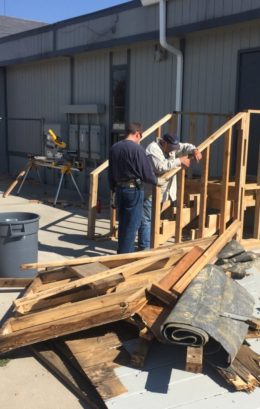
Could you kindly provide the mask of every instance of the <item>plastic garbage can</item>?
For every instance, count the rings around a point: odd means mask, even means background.
[[[21,271],[19,266],[23,263],[30,263],[37,262],[38,258],[38,239],[39,219],[39,215],[33,213],[21,212],[8,212],[6,213],[0,213],[0,277],[32,277],[36,275],[36,269]]]

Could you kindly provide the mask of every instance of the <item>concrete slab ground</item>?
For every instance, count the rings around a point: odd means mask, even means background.
[[[1,194],[5,189],[8,183],[5,179],[1,185],[0,202],[0,212],[29,212],[38,214],[40,226],[38,237],[39,247],[38,260],[44,262],[76,257],[109,254],[116,252],[116,243],[104,240],[95,242],[87,240],[87,207],[80,204],[74,192],[62,190],[61,194],[63,207],[59,206],[55,207],[40,202],[47,202],[54,197],[55,189],[47,185],[44,190],[37,184],[26,184],[23,189],[23,196],[19,197],[11,195],[4,199]],[[82,408],[82,404],[78,400],[70,391],[35,359],[23,353],[21,354],[13,354],[9,363],[5,366],[0,368],[0,409],[75,409]],[[21,291],[13,289],[0,289],[0,320]],[[106,208],[99,216],[97,233],[102,235],[108,232],[109,225]]]
[[[180,350],[165,348],[160,345],[154,345],[153,349],[144,371],[122,367],[117,369],[118,376],[130,392],[107,402],[108,409],[149,409],[170,409],[174,408],[191,409],[231,409],[260,409],[260,387],[250,394],[233,392],[221,378],[209,371],[205,374],[191,374],[177,368],[182,353]],[[71,197],[73,205],[55,208],[45,203],[32,201],[45,199],[54,193],[49,191],[45,194],[38,185],[26,185],[22,197],[10,196],[4,200],[0,195],[0,212],[15,211],[32,212],[40,215],[39,246],[39,261],[49,261],[67,258],[115,253],[117,243],[105,240],[93,242],[86,239],[87,224],[86,209],[75,201],[75,192],[63,192],[63,196],[71,205]],[[19,354],[13,354],[9,363],[5,366],[0,368],[0,409],[76,409],[84,407],[68,389],[47,370],[32,357],[23,352]],[[240,282],[254,295],[256,302],[255,314],[259,313],[260,309],[259,299],[260,295],[260,262],[252,270],[250,275]],[[19,291],[12,289],[0,289],[0,319],[5,314],[12,302],[18,296]],[[99,216],[97,232],[101,234],[108,233],[109,223],[106,208]],[[260,354],[260,340],[251,340],[252,348]],[[4,183],[1,189],[5,190]]]

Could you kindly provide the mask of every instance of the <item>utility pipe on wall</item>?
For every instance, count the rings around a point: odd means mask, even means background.
[[[183,56],[182,52],[171,44],[167,43],[166,36],[166,0],[160,0],[159,7],[159,27],[160,41],[160,45],[172,54],[176,55],[177,61],[176,86],[176,111],[181,111],[182,107],[182,95],[183,73]],[[180,131],[180,129],[177,130]]]
[[[182,99],[183,77],[183,56],[182,52],[171,44],[167,43],[166,36],[166,0],[141,0],[143,6],[150,6],[159,2],[159,37],[160,45],[165,49],[176,56],[177,60],[176,85],[175,111],[182,111]],[[181,125],[181,117],[179,114],[178,119],[178,127],[177,132],[180,137]]]

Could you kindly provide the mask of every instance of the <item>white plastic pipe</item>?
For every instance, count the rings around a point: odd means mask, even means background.
[[[159,7],[159,27],[160,41],[160,45],[172,54],[176,55],[177,61],[176,86],[176,100],[175,111],[181,111],[182,107],[182,97],[183,75],[183,56],[182,52],[171,44],[167,43],[166,36],[166,0],[160,0]],[[178,117],[178,135],[180,135],[181,121],[181,114]]]

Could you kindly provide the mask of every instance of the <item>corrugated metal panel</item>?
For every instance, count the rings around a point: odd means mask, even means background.
[[[70,63],[68,58],[61,58],[54,60],[46,61],[38,63],[22,65],[8,68],[7,75],[8,97],[8,111],[10,117],[19,117],[26,118],[31,117],[44,118],[49,122],[65,121],[64,115],[61,112],[61,106],[70,103]]]
[[[65,50],[75,47],[87,47],[125,38],[158,31],[159,27],[159,17],[158,4],[148,7],[138,7],[116,13],[112,10],[110,15],[88,18],[85,20],[71,20],[66,26],[65,24],[52,26],[44,32],[29,33],[27,38],[23,35],[20,39],[15,38],[6,42],[0,42],[0,61],[2,62],[14,59],[30,57],[35,56],[39,57],[45,53]],[[230,15],[256,9],[260,7],[260,0],[169,0],[167,3],[168,14],[167,15],[167,26],[170,28],[192,23],[201,22],[206,20]]]
[[[81,123],[103,124],[108,131],[109,107],[110,64],[109,51],[90,53],[79,56],[75,58],[74,75],[74,104],[105,104],[105,114],[95,115],[90,115],[86,116],[82,115],[80,119]]]
[[[185,61],[183,111],[215,112],[224,113],[234,112],[235,108],[235,98],[237,75],[237,66],[238,50],[260,46],[260,37],[259,26],[256,24],[246,24],[224,29],[189,36],[186,42]],[[211,173],[216,176],[221,172],[222,145],[220,144],[212,151],[211,169]],[[197,144],[204,138],[202,131],[200,136],[196,141]],[[186,126],[185,131],[186,138],[188,141],[188,130]],[[215,123],[215,126],[221,126],[221,121]]]
[[[41,132],[41,122],[37,121],[25,120],[29,118],[43,118],[48,122],[66,122],[65,114],[61,114],[61,106],[68,104],[70,101],[70,81],[69,68],[70,64],[68,59],[59,59],[40,63],[21,65],[7,69],[8,105],[8,118],[18,118],[21,120],[8,120],[9,151],[38,154],[43,153],[42,148],[43,144]],[[21,159],[17,157],[13,157],[11,163],[16,169],[16,163],[20,163]]]
[[[168,3],[168,26],[178,26],[197,22],[239,13],[255,9],[260,7],[260,0],[170,0]]]
[[[167,113],[172,112],[175,108],[175,89],[176,67],[176,58],[168,53],[166,59],[159,62],[155,62],[155,46],[159,44],[149,43],[131,49],[130,84],[130,121],[140,121],[146,129]]]
[[[1,61],[7,61],[9,60],[28,57],[34,55],[40,55],[49,52],[53,51],[53,31],[41,33],[41,34],[32,35],[11,41],[0,43],[0,49]]]
[[[99,42],[113,40],[124,37],[143,33],[158,30],[159,25],[158,12],[158,6],[153,7],[133,9],[92,20],[79,23],[76,23],[57,29],[57,49],[61,49],[84,45],[94,44]]]

